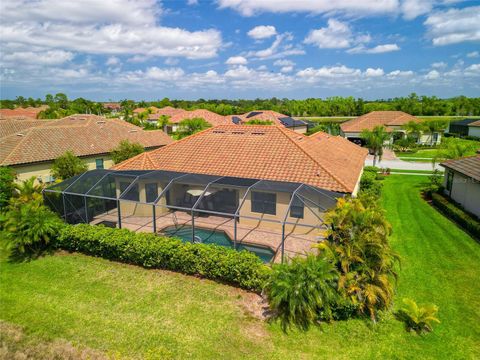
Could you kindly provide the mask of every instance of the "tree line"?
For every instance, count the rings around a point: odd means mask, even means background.
[[[408,96],[369,101],[361,98],[348,97],[310,98],[302,100],[273,98],[248,100],[244,99],[233,100],[225,99],[207,100],[203,99],[193,100],[172,100],[165,98],[155,101],[136,101],[125,99],[120,101],[122,112],[128,119],[135,108],[152,106],[159,107],[171,106],[187,110],[206,109],[222,115],[229,115],[245,113],[254,110],[273,110],[287,115],[304,117],[357,116],[376,110],[394,110],[403,111],[413,115],[436,116],[471,116],[480,115],[480,97],[472,98],[461,96],[446,99],[442,99],[434,96],[421,96],[413,93]],[[69,100],[65,94],[59,93],[55,95],[47,94],[44,100],[40,99],[26,98],[20,96],[13,100],[0,100],[1,108],[9,108],[48,105],[49,109],[42,112],[39,117],[44,118],[57,118],[77,113],[106,114],[110,111],[104,108],[102,103],[80,98]]]

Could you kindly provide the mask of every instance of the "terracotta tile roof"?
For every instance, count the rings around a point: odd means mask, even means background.
[[[12,126],[8,120],[0,120],[0,133],[11,134],[0,138],[0,165],[12,165],[53,160],[68,150],[72,151],[78,156],[83,156],[108,153],[122,140],[127,139],[133,142],[139,142],[147,148],[156,148],[171,143],[173,140],[161,130],[147,131],[118,119],[107,119],[103,117],[92,115],[74,115],[58,120],[44,120],[37,126],[25,128],[20,131],[11,131]]]
[[[170,118],[170,123],[178,123],[186,119],[198,118],[202,118],[206,120],[212,126],[225,125],[231,124],[231,121],[226,117],[215,113],[205,109],[198,109],[191,111],[184,111],[175,115]]]
[[[138,114],[136,113],[141,113],[146,111],[151,108],[152,112],[155,112],[159,110],[157,107],[153,106],[146,108],[137,108],[133,110],[133,113]]]
[[[39,107],[31,107],[23,108],[19,107],[14,109],[0,109],[0,117],[14,117],[21,116],[36,119],[39,113],[44,110],[48,108],[48,106],[47,105],[43,105]]]
[[[0,138],[2,138],[14,134],[20,133],[25,130],[34,127],[43,125],[50,120],[39,120],[30,118],[16,117],[10,117],[8,118],[4,118],[0,119]]]
[[[373,130],[374,127],[383,125],[387,128],[387,132],[393,130],[388,126],[402,126],[410,121],[421,122],[422,120],[415,117],[411,115],[401,111],[374,111],[369,113],[348,121],[341,124],[342,131],[347,132],[360,132],[365,129],[369,130]]]
[[[440,164],[442,166],[456,171],[474,179],[480,182],[480,155],[474,155],[476,156],[462,158],[454,160],[449,160],[445,161]]]
[[[117,110],[121,109],[121,104],[116,102],[106,102],[108,103],[103,103],[103,107],[107,109],[113,110]]]
[[[480,120],[473,122],[469,124],[468,125],[468,126],[479,127],[480,127]]]
[[[308,137],[280,126],[234,125],[225,125],[208,129],[156,150],[139,155],[115,166],[116,169],[129,170],[165,170],[247,178],[295,182],[301,182],[328,190],[348,193],[353,192],[361,172],[367,151],[352,144],[348,144],[335,138]],[[342,149],[345,145],[349,146],[348,150]]]

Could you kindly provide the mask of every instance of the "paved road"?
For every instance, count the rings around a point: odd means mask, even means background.
[[[395,160],[388,160],[384,159],[381,162],[377,162],[377,167],[384,168],[396,169],[411,170],[425,170],[432,171],[433,167],[432,168],[432,163],[428,162],[429,163],[417,162],[410,162],[397,159]],[[372,160],[367,158],[364,164],[369,166],[373,165]],[[435,168],[443,171],[444,169],[437,164],[436,164]]]

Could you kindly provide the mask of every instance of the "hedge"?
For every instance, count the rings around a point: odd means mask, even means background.
[[[457,205],[442,195],[437,193],[432,193],[432,204],[442,212],[449,218],[455,222],[471,234],[479,239],[480,239],[480,221],[475,218]]]
[[[104,258],[142,266],[146,268],[156,268],[169,270],[191,275],[195,275],[214,280],[227,283],[249,290],[261,292],[271,270],[255,255],[247,251],[239,251],[216,245],[196,244],[185,242],[175,238],[162,237],[149,233],[137,233],[124,229],[118,229],[101,226],[93,226],[85,224],[63,226],[56,239],[56,247],[69,251],[75,251]]]

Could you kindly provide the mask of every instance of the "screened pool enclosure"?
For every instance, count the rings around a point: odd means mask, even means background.
[[[207,233],[223,233],[231,242],[231,247],[238,249],[253,247],[271,251],[274,261],[282,261],[285,257],[310,251],[313,245],[323,238],[325,229],[323,220],[325,211],[335,206],[337,198],[343,194],[316,188],[307,184],[165,171],[120,171],[99,169],[86,172],[45,189],[43,193],[46,204],[70,224],[87,223],[181,237],[185,241],[212,243]]]

